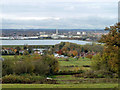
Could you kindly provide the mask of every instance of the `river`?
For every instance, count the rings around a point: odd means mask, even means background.
[[[52,45],[59,44],[61,42],[69,42],[79,44],[84,45],[88,43],[93,43],[91,42],[86,41],[74,40],[1,40],[2,42],[1,41],[0,45]]]

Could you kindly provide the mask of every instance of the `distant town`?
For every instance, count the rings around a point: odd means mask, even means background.
[[[95,29],[91,30],[93,29],[89,30],[83,29],[84,30],[80,29],[64,29],[66,30],[62,29],[33,29],[35,30],[31,29],[29,30],[17,29],[19,30],[15,29],[6,29],[2,30],[2,36],[0,38],[2,40],[32,40],[47,39],[61,39],[65,40],[63,39],[67,40],[65,39],[70,40],[68,39],[73,40],[79,40],[92,41],[96,41],[103,35],[105,35],[109,32],[102,30],[93,30]]]

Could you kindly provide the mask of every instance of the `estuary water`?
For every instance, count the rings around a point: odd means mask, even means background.
[[[2,42],[1,41],[0,45],[53,45],[58,44],[62,42],[69,42],[83,45],[88,44],[88,43],[91,44],[92,42],[85,41],[75,40],[1,40]]]

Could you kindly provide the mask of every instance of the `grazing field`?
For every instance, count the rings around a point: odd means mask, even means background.
[[[3,83],[2,88],[117,88],[118,86],[117,82],[116,84],[111,84],[101,83],[99,84],[4,84]]]

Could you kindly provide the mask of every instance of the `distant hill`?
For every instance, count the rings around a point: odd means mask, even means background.
[[[56,29],[2,29],[2,31],[55,31]],[[71,31],[104,31],[104,29],[58,29],[60,31],[68,31],[66,32]]]

